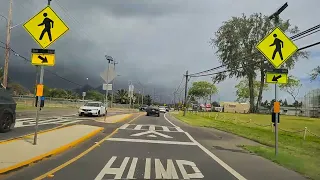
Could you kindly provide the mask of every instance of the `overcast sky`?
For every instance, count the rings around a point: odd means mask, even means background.
[[[138,88],[138,80],[146,87],[146,91],[151,93],[155,87],[156,93],[164,99],[171,100],[173,91],[179,84],[186,70],[193,73],[211,68],[219,65],[218,60],[208,42],[218,28],[227,20],[234,16],[239,16],[243,13],[249,15],[255,12],[260,12],[267,15],[271,14],[287,1],[277,0],[244,0],[240,1],[232,0],[96,0],[90,1],[86,0],[52,0],[52,7],[70,28],[69,32],[49,47],[56,50],[56,66],[47,68],[63,77],[81,85],[87,83],[85,78],[89,76],[89,85],[98,86],[103,82],[99,75],[106,67],[105,54],[112,56],[119,62],[116,67],[117,73],[121,75],[117,80],[117,84],[127,85],[129,80],[133,81]],[[298,26],[302,31],[318,24],[320,1],[316,0],[301,1],[292,0],[288,1],[289,7],[280,15],[284,19],[290,19],[291,23]],[[300,93],[301,96],[308,91],[319,86],[319,81],[310,83],[308,75],[313,67],[320,65],[320,45],[307,50],[311,53],[309,60],[300,60],[290,73],[303,81],[303,87]],[[18,24],[26,21],[46,6],[46,0],[13,0],[13,25]],[[11,56],[9,76],[15,80],[27,86],[34,83],[34,67],[15,56]],[[30,49],[39,47],[20,25],[12,29],[11,47],[23,56],[30,57]],[[239,80],[229,79],[217,85],[220,93],[214,99],[222,101],[232,101],[236,99],[234,86]],[[78,87],[46,72],[45,81],[52,87],[59,87],[76,88]],[[320,33],[318,33],[296,42],[299,47],[320,41]],[[9,0],[0,0],[0,14],[7,17]],[[5,20],[0,18],[0,41],[5,42]],[[273,97],[272,90],[264,93],[264,99]],[[280,97],[292,100],[287,93],[281,92]],[[3,53],[1,49],[0,54],[1,60],[0,65],[3,65]],[[192,80],[209,80],[209,78],[198,78]]]

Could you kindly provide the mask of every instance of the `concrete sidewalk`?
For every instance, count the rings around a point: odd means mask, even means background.
[[[38,134],[38,141],[37,145],[33,145],[33,136],[27,136],[21,139],[14,140],[6,142],[0,144],[0,173],[4,173],[18,168],[40,160],[46,157],[54,155],[65,151],[70,148],[75,146],[101,132],[104,128],[94,126],[84,125],[72,125],[74,126],[69,126],[43,133]]]

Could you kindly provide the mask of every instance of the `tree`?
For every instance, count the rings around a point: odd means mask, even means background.
[[[192,97],[200,99],[202,98],[203,99],[208,97],[209,95],[216,94],[218,91],[215,85],[206,81],[199,81],[197,82],[193,82],[192,86],[189,90],[188,93],[190,97]]]
[[[320,66],[317,66],[317,67],[313,69],[311,75],[310,73],[310,77],[311,81],[312,81],[316,80],[319,75],[320,77]]]
[[[265,16],[260,13],[254,13],[248,17],[243,14],[241,17],[233,17],[222,25],[215,34],[215,38],[211,39],[211,45],[217,48],[216,54],[217,54],[221,63],[227,70],[217,74],[214,78],[215,82],[220,82],[226,79],[227,77],[246,78],[248,82],[249,92],[250,112],[255,112],[262,99],[262,93],[265,86],[265,75],[266,69],[270,67],[270,63],[266,64],[264,62],[265,58],[262,54],[257,52],[256,47],[259,41],[265,37],[275,26],[269,19],[268,16]],[[295,62],[299,57],[306,58],[308,57],[308,53],[299,50],[293,57],[286,61],[286,62],[283,66],[289,69],[293,67]],[[295,33],[299,32],[297,27],[290,28],[289,20],[285,21],[279,19],[279,26],[284,32]],[[256,107],[254,107],[255,94],[254,81],[257,75],[256,71],[260,71],[260,83],[256,105]]]
[[[237,90],[236,92],[237,100],[235,101],[240,102],[247,102],[250,98],[250,92],[249,85],[247,80],[244,79],[240,81],[235,87]],[[254,98],[257,98],[260,86],[260,82],[258,81],[254,81]],[[264,86],[264,90],[268,90],[268,87],[265,83]]]
[[[301,87],[302,85],[299,80],[292,76],[289,76],[288,79],[288,83],[286,84],[280,84],[279,86],[280,90],[287,92],[289,94],[290,94],[294,101],[294,104],[293,104],[296,110],[295,114],[297,115],[297,109],[299,104],[296,98],[297,98],[298,95]]]
[[[146,95],[144,98],[144,103],[150,106],[152,102],[152,99],[150,95]]]
[[[129,100],[128,93],[125,89],[121,89],[117,91],[116,96],[116,102],[122,104],[126,104],[130,103],[128,102]]]
[[[100,101],[104,101],[105,99],[105,95],[95,90],[89,90],[86,94],[86,98],[91,100]]]
[[[213,101],[211,105],[214,107],[220,107],[220,104],[216,101],[214,101],[214,103]]]
[[[287,99],[285,99],[282,105],[283,106],[285,107],[289,105],[288,104]]]

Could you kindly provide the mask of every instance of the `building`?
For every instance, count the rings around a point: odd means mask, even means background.
[[[223,107],[223,112],[238,113],[248,113],[250,108],[250,104],[246,103],[230,102],[222,102],[221,101],[220,106]]]

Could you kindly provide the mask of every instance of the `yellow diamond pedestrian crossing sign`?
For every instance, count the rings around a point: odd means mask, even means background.
[[[280,68],[280,66],[288,60],[298,49],[298,48],[285,34],[279,27],[277,27],[269,34],[262,40],[260,41],[256,47],[269,61],[275,68]]]
[[[37,14],[25,23],[23,26],[25,29],[30,35],[40,46],[40,47],[44,49],[48,47],[58,39],[64,35],[69,29],[68,27],[51,8],[50,6],[47,6]]]

